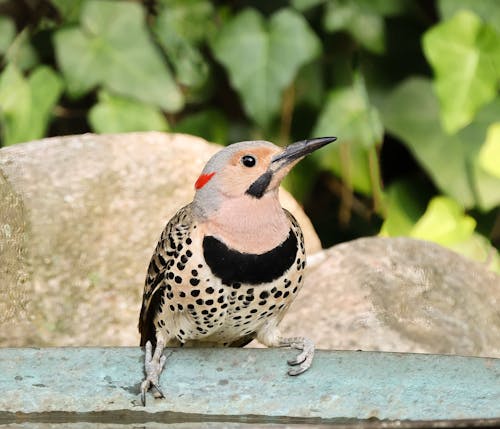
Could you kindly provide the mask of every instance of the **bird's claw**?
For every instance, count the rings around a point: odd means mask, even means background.
[[[288,375],[292,376],[296,376],[304,372],[310,367],[311,363],[306,364],[304,363],[301,364],[293,368],[290,368],[287,372]]]
[[[293,366],[298,365],[302,363],[306,360],[308,354],[308,350],[305,350],[304,347],[303,343],[291,343],[290,346],[291,348],[299,350],[302,350],[302,352],[298,354],[295,358],[289,359],[287,362],[288,364]]]
[[[146,379],[141,384],[141,402],[144,407],[146,404],[146,393],[149,389],[151,383],[150,380]]]
[[[150,341],[148,341],[145,346],[145,366],[146,378],[141,384],[141,402],[144,407],[146,404],[146,393],[152,386],[156,390],[154,394],[155,398],[163,398],[165,397],[159,386],[159,377],[165,364],[167,357],[162,355],[163,349],[163,344],[158,343],[155,350],[154,355],[152,352],[152,345]]]
[[[287,361],[288,364],[296,367],[288,369],[288,375],[295,376],[300,374],[306,371],[311,365],[313,360],[315,348],[313,342],[307,338],[298,338],[294,339],[291,339],[284,344],[292,348],[297,349],[302,351],[296,357]]]
[[[147,378],[141,384],[141,401],[143,406],[147,405],[146,404],[146,394],[148,390],[152,387],[154,387],[156,391],[153,394],[155,398],[164,398],[165,396],[158,384]]]

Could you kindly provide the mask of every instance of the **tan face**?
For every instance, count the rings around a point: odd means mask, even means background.
[[[268,171],[271,159],[274,155],[279,152],[279,148],[259,147],[254,149],[243,149],[234,153],[227,164],[220,173],[220,191],[225,195],[229,197],[234,197],[245,194],[249,187],[264,174]]]
[[[198,180],[196,186],[197,190],[203,187],[216,187],[219,194],[229,197],[235,197],[244,196],[251,185],[269,170],[272,157],[282,150],[278,147],[273,145],[265,146],[254,145],[238,149],[209,169],[204,171]]]

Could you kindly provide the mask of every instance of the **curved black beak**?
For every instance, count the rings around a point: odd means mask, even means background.
[[[286,147],[283,151],[272,158],[270,169],[274,172],[291,163],[302,158],[316,150],[324,146],[337,140],[337,137],[319,137],[321,138],[316,138],[304,140],[293,143]]]

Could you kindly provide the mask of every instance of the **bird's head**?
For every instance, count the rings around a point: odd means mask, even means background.
[[[222,200],[229,199],[260,199],[274,191],[275,195],[282,180],[295,164],[308,154],[336,140],[334,136],[300,141],[283,148],[266,141],[247,141],[232,144],[216,153],[207,163],[195,184],[196,193],[195,198],[195,204],[204,212],[216,209]]]

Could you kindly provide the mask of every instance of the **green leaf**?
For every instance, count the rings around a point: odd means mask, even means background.
[[[292,0],[291,3],[295,9],[302,12],[306,10],[310,9],[321,4],[325,2],[327,0]]]
[[[198,88],[205,84],[209,75],[209,67],[199,50],[190,44],[184,39],[175,37],[175,36],[168,38],[159,33],[159,39],[174,67],[177,81],[181,84],[190,87]]]
[[[27,128],[31,105],[31,97],[29,85],[17,68],[10,63],[0,76],[0,107],[3,145],[9,145],[23,141],[23,129]]]
[[[451,18],[459,11],[465,9],[469,10],[479,16],[482,20],[490,25],[500,34],[500,3],[496,0],[439,0],[438,5],[439,13],[443,21]]]
[[[447,197],[439,196],[432,199],[424,213],[420,216],[422,211],[414,196],[418,197],[412,186],[397,184],[395,190],[392,186],[388,194],[387,217],[380,232],[381,236],[406,236],[438,243],[472,259],[482,262],[488,261],[488,267],[495,271],[500,272],[500,257],[497,251],[485,237],[474,231],[476,223],[474,219],[464,213],[462,208],[454,200]]]
[[[80,27],[62,28],[55,35],[56,58],[68,84],[68,92],[73,97],[79,97],[100,84],[110,91],[139,100],[145,103],[152,104],[170,112],[178,111],[183,105],[183,97],[158,51],[150,38],[146,27],[143,9],[138,4],[129,2],[101,1],[92,0],[84,4],[80,20]]]
[[[316,57],[320,50],[319,40],[302,16],[290,9],[283,9],[272,15],[268,22],[255,10],[247,9],[236,16],[223,27],[212,45],[213,52],[218,61],[222,63],[228,71],[232,86],[238,91],[247,114],[261,126],[267,126],[279,110],[284,89],[290,85],[296,76],[299,68]]]
[[[351,87],[337,89],[330,92],[313,132],[313,136],[333,135],[339,137],[339,144],[326,147],[321,153],[313,154],[323,168],[327,169],[344,178],[347,183],[351,183],[354,189],[365,194],[370,194],[372,190],[369,161],[369,149],[383,140],[383,127],[377,109],[370,104],[363,82],[359,77]]]
[[[362,10],[374,12],[379,14],[383,16],[392,16],[404,13],[405,11],[409,10],[412,5],[412,2],[408,0],[356,0],[356,2]]]
[[[5,63],[15,64],[18,69],[24,71],[28,70],[34,67],[39,61],[37,52],[30,43],[30,33],[28,28],[26,27],[18,34],[14,38],[9,45],[5,53]]]
[[[210,1],[206,0],[163,0],[163,6],[158,17],[157,23],[163,30],[182,38],[191,44],[194,45],[204,42],[209,35],[216,30],[215,24],[213,20],[214,7]]]
[[[44,137],[47,126],[51,118],[53,109],[60,97],[63,91],[63,79],[53,70],[47,66],[39,66],[33,71],[28,79],[29,86],[31,91],[31,111],[28,130],[26,130],[26,135],[25,139],[32,140]]]
[[[435,89],[441,103],[441,116],[445,130],[449,133],[454,133],[472,121],[478,109],[492,100],[497,94],[500,72],[500,36],[490,27],[482,23],[476,15],[468,11],[460,11],[452,18],[430,29],[423,37],[423,46],[425,54],[435,71]]]
[[[486,140],[479,153],[479,164],[486,172],[500,179],[500,122],[496,122],[488,128]]]
[[[15,65],[9,64],[0,77],[0,108],[3,144],[7,145],[37,139],[44,136],[54,106],[59,98],[62,91],[62,80],[53,70],[46,66],[38,66],[27,80]]]
[[[92,107],[89,112],[89,121],[94,131],[101,133],[117,133],[139,131],[168,131],[168,123],[159,109],[147,104],[123,97],[114,95],[101,91],[99,94],[99,102]]]
[[[475,220],[471,217],[465,214],[459,204],[451,198],[439,196],[432,199],[427,208],[424,214],[413,227],[410,233],[411,237],[435,242],[443,245],[448,246],[468,240],[473,234],[476,224]]]
[[[326,10],[324,17],[324,26],[327,31],[334,32],[343,30],[347,32],[364,47],[368,50],[375,53],[380,54],[385,51],[385,28],[384,17],[395,15],[401,13],[407,9],[408,5],[406,0],[328,0]]]
[[[295,80],[295,93],[296,105],[303,103],[315,107],[313,108],[317,111],[322,108],[325,98],[325,94],[326,92],[322,65],[318,62],[313,62],[301,68]]]
[[[56,54],[58,62],[66,81],[67,87],[67,91],[71,97],[76,98],[81,97],[100,83],[105,83],[105,63],[98,63],[106,59],[99,59],[100,54],[97,49],[92,46],[92,41],[78,28],[70,28],[59,30],[55,35],[55,42]]]
[[[384,53],[385,47],[385,34],[384,19],[382,15],[367,8],[365,8],[355,0],[330,0],[327,4],[326,12],[324,18],[324,26],[327,31],[332,32],[344,30],[350,33],[352,37],[368,50],[378,54]]]
[[[330,135],[330,134],[342,136],[342,142],[354,143],[367,148],[381,142],[383,135],[383,129],[377,109],[369,104],[367,100],[356,86],[352,86],[346,88],[336,89],[330,92],[323,110],[320,115],[313,133],[315,135]]]
[[[458,201],[463,207],[470,208],[476,206],[487,211],[500,203],[500,181],[482,169],[478,161],[478,154],[485,139],[487,129],[493,118],[500,118],[500,102],[498,98],[479,112],[475,121],[458,134],[450,135],[444,132],[439,121],[439,103],[428,80],[419,78],[410,78],[398,86],[387,98],[381,111],[384,124],[388,132],[402,140],[442,192]]]
[[[214,11],[211,3],[206,0],[193,0],[189,1],[169,0],[161,11],[155,23],[155,29],[158,39],[168,56],[174,67],[177,81],[186,86],[193,87],[200,87],[205,83],[208,77],[209,68],[207,63],[198,49],[197,44],[204,40],[214,28],[212,17]]]
[[[491,124],[500,118],[500,97],[498,97],[492,102],[479,111],[474,121],[459,133],[460,142],[468,149],[467,156],[470,164],[471,182],[472,189],[478,202],[478,207],[483,210],[489,210],[500,205],[500,179],[496,176],[491,174],[482,167],[479,158],[479,154],[487,137],[487,131]]]
[[[209,141],[225,145],[228,141],[229,126],[226,117],[219,111],[212,109],[209,109],[196,113],[186,117],[182,121],[175,125],[174,130],[176,132],[189,134],[199,136]]]
[[[476,260],[485,264],[487,268],[500,274],[500,256],[497,249],[493,247],[491,243],[487,238],[476,232],[474,232],[469,239],[464,241],[455,243],[449,246],[447,246],[459,253],[472,259]]]
[[[457,202],[447,197],[439,196],[432,199],[426,209],[421,192],[413,182],[401,181],[394,183],[388,188],[385,196],[386,204],[386,216],[379,234],[383,236],[406,236],[436,242],[472,259],[482,262],[488,261],[488,267],[495,271],[500,272],[500,257],[497,251],[485,237],[474,231],[476,223],[474,219],[465,214]]]
[[[83,4],[84,4],[85,0],[70,0],[72,1],[64,0],[49,0],[55,7],[58,11],[60,15],[63,19],[65,23],[72,22],[77,22],[79,18]]]
[[[414,225],[423,213],[425,209],[422,205],[418,194],[415,189],[415,184],[407,181],[399,181],[394,183],[386,190],[385,197],[385,219],[380,231],[380,235],[385,236],[405,236],[409,235]]]
[[[0,55],[4,55],[14,39],[16,31],[14,23],[10,18],[4,16],[0,16]]]

